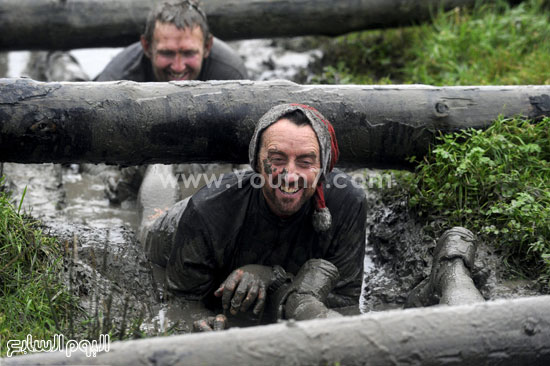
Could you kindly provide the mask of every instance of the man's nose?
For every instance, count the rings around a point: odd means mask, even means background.
[[[185,59],[182,55],[178,54],[177,54],[172,64],[171,65],[171,69],[175,72],[183,72],[185,69],[186,68]]]
[[[286,170],[284,177],[287,183],[291,183],[298,180],[299,179],[299,175],[297,173],[296,166],[294,162],[290,161],[285,168]]]

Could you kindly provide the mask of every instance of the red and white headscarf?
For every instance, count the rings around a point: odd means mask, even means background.
[[[249,146],[249,159],[251,167],[259,173],[257,161],[259,150],[260,137],[264,130],[279,120],[285,115],[294,111],[299,110],[304,113],[317,136],[320,148],[321,156],[321,174],[314,197],[315,201],[315,211],[313,215],[313,223],[315,230],[319,232],[328,230],[331,225],[331,214],[327,207],[325,202],[323,186],[327,173],[331,172],[339,157],[339,150],[333,126],[319,111],[312,107],[304,104],[291,103],[279,105],[272,108],[259,119]]]

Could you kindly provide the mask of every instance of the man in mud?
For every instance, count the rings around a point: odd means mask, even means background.
[[[180,202],[144,227],[144,243],[146,252],[152,262],[166,268],[165,283],[168,289],[188,300],[195,300],[214,309],[233,314],[250,313],[264,317],[263,321],[292,318],[300,320],[341,316],[330,308],[358,304],[362,284],[366,221],[366,203],[363,189],[354,186],[350,177],[333,168],[338,159],[338,146],[332,126],[315,108],[298,104],[283,104],[272,108],[259,120],[249,146],[249,162],[253,170],[226,174],[218,186],[205,187],[189,199]],[[411,292],[406,306],[453,305],[485,301],[470,278],[476,247],[475,236],[467,229],[455,227],[442,234],[435,251],[431,275]],[[195,322],[194,329],[202,331],[226,328],[227,317],[219,314]]]
[[[242,60],[227,44],[211,35],[205,14],[197,0],[171,0],[162,2],[149,14],[144,33],[139,41],[129,46],[116,56],[94,80],[99,81],[126,80],[140,82],[161,82],[181,80],[236,80],[249,78]],[[111,202],[115,203],[134,196],[139,188],[145,169],[129,168],[122,171],[122,176],[119,181],[113,177],[109,180],[106,192]]]
[[[145,246],[147,254],[153,262],[166,267],[165,282],[170,291],[183,297],[232,314],[251,313],[268,321],[284,318],[306,319],[340,316],[330,308],[358,304],[362,284],[366,223],[366,201],[363,189],[354,186],[349,176],[333,168],[338,159],[338,146],[332,126],[315,108],[298,104],[284,104],[272,108],[258,122],[249,147],[249,161],[253,170],[225,174],[219,186],[204,187],[187,201],[181,202],[152,222],[145,231]],[[199,330],[224,329],[226,324],[225,315],[196,322],[195,327]],[[170,232],[178,226],[172,238]]]

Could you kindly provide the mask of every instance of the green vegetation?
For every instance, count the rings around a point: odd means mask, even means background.
[[[318,83],[347,83],[362,84],[415,83],[435,85],[489,85],[550,84],[548,69],[550,62],[550,20],[546,2],[542,0],[527,0],[512,8],[506,1],[482,2],[472,10],[457,8],[447,12],[441,11],[434,15],[433,22],[407,28],[360,32],[336,38],[325,46],[324,71],[312,80]]]
[[[0,356],[5,356],[7,350],[5,346],[8,340],[24,339],[29,333],[35,339],[52,339],[55,334],[66,334],[71,320],[68,316],[77,310],[77,300],[69,294],[61,277],[63,270],[63,255],[60,244],[53,238],[45,236],[40,229],[37,221],[20,213],[22,200],[17,208],[10,203],[10,195],[0,190],[0,334],[2,347]],[[0,179],[0,188],[3,180]]]
[[[65,340],[99,340],[102,334],[109,335],[112,340],[141,338],[152,335],[140,330],[146,313],[144,307],[138,315],[129,310],[130,297],[125,296],[122,303],[114,306],[113,297],[117,293],[112,289],[104,294],[96,287],[88,288],[88,306],[84,306],[75,295],[79,288],[78,269],[85,270],[71,258],[74,254],[68,243],[62,245],[58,240],[43,233],[40,222],[21,212],[22,205],[26,189],[20,202],[14,206],[12,198],[8,192],[4,191],[3,178],[0,177],[0,357],[5,357],[7,353],[7,341],[12,340],[24,340],[30,335],[33,340],[53,340],[55,335],[63,335]],[[92,251],[91,275],[94,281],[99,277],[96,260]],[[174,333],[178,323],[158,335],[168,335]],[[102,265],[105,269],[106,256]],[[80,276],[85,275],[85,271],[81,271]]]
[[[538,277],[547,281],[550,277],[550,156],[549,119],[536,123],[515,119],[500,119],[486,131],[469,130],[442,137],[426,158],[419,158],[416,174],[398,174],[399,179],[408,184],[411,205],[426,217],[441,222],[442,226],[461,225],[468,227],[505,252],[506,261],[514,265],[509,268],[521,276]],[[456,9],[436,12],[431,23],[399,29],[360,32],[336,38],[325,47],[324,70],[311,81],[319,83],[389,84],[414,83],[437,85],[479,85],[550,84],[550,30],[549,1],[527,0],[516,6],[511,6],[507,1],[480,2],[474,9]]]
[[[457,225],[467,227],[495,244],[507,254],[506,258],[515,264],[522,274],[530,277],[540,275],[547,280],[550,276],[550,119],[546,118],[538,123],[517,119],[507,119],[501,118],[485,131],[471,129],[440,137],[440,142],[418,166],[416,175],[412,178],[410,203],[420,214],[427,213],[433,218],[442,218],[447,227]]]

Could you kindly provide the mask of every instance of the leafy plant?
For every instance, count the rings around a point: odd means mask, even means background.
[[[419,213],[444,220],[448,226],[461,225],[470,228],[505,251],[509,259],[523,269],[523,274],[530,277],[541,275],[544,280],[550,278],[550,118],[545,119],[537,123],[520,119],[510,119],[500,118],[485,131],[471,129],[441,136],[439,142],[419,164],[411,186],[410,204],[417,209]]]

